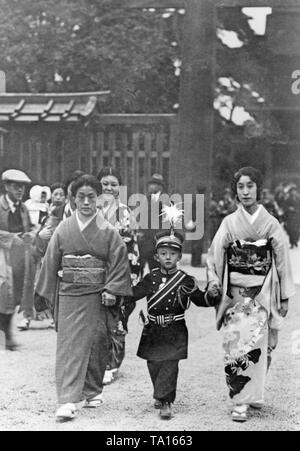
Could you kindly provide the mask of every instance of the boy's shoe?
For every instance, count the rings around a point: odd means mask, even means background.
[[[264,406],[262,403],[252,403],[254,404],[250,404],[250,408],[254,409],[255,410],[262,410]]]
[[[157,400],[155,400],[154,407],[157,411],[158,410],[162,409],[162,407],[163,405],[161,401]]]
[[[101,406],[104,403],[103,396],[102,394],[99,395],[89,400],[86,400],[84,407],[85,408],[97,408]]]
[[[56,415],[56,420],[59,422],[65,422],[70,421],[74,419],[76,414],[76,408],[75,404],[71,403],[68,403],[63,405],[57,410]]]
[[[111,384],[114,380],[114,376],[112,371],[110,370],[106,370],[103,381],[103,385],[107,385]]]
[[[171,420],[172,416],[172,407],[171,403],[164,402],[163,404],[162,402],[162,406],[160,411],[160,415],[161,419],[166,420]]]
[[[31,321],[29,320],[31,319],[23,318],[17,325],[17,329],[20,331],[25,331],[29,330]]]

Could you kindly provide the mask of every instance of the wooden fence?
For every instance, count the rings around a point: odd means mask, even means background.
[[[35,183],[49,184],[58,181],[67,179],[74,170],[79,169],[96,175],[103,166],[111,165],[118,169],[123,178],[123,184],[128,186],[129,193],[138,192],[146,192],[147,182],[153,173],[158,172],[162,174],[168,184],[170,177],[170,157],[177,144],[177,115],[98,115],[92,118],[88,125],[78,124],[16,124],[6,125],[7,133],[0,135],[0,170],[10,167],[26,170]]]

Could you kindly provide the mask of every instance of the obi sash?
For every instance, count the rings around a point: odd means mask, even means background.
[[[97,285],[105,283],[105,273],[106,275],[105,265],[103,261],[89,254],[81,256],[69,255],[65,255],[62,260],[62,270],[61,277],[63,283],[77,284],[92,285],[97,284]]]
[[[262,280],[268,273],[272,264],[272,249],[271,242],[266,240],[261,240],[254,242],[248,242],[239,240],[230,244],[228,250],[228,257],[229,273],[237,273],[247,275],[253,275],[261,276]],[[258,285],[262,285],[259,282]]]

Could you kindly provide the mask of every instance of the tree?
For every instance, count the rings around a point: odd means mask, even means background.
[[[15,92],[64,92],[102,90],[111,89],[111,103],[105,106],[108,111],[119,112],[170,112],[178,99],[179,78],[175,76],[173,62],[176,57],[176,50],[170,43],[170,36],[165,32],[160,14],[111,7],[111,0],[0,0],[0,53],[1,69],[7,73],[8,90]]]

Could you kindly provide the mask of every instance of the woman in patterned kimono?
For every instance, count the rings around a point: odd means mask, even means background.
[[[253,168],[243,168],[235,175],[233,188],[240,204],[238,210],[224,219],[215,237],[209,252],[207,264],[209,289],[218,288],[220,295],[220,302],[217,308],[217,328],[223,330],[223,346],[225,357],[225,373],[232,405],[232,420],[242,422],[247,420],[249,407],[262,408],[264,401],[264,392],[267,370],[271,362],[271,352],[275,349],[278,339],[278,332],[288,311],[288,299],[295,295],[287,241],[282,228],[277,220],[267,212],[263,206],[258,204],[262,183],[261,173]]]
[[[78,403],[85,402],[85,407],[98,407],[102,402],[103,378],[109,357],[110,309],[116,309],[119,297],[132,295],[128,258],[126,247],[118,233],[103,217],[97,209],[97,199],[101,189],[99,182],[95,177],[84,175],[73,183],[72,190],[77,209],[74,215],[59,225],[50,241],[43,263],[36,290],[38,294],[46,299],[52,304],[56,303],[55,287],[58,286],[59,299],[55,309],[58,322],[57,355],[56,360],[56,380],[58,399],[60,406],[56,415],[58,420],[67,421],[74,418]]]
[[[137,227],[131,210],[124,204],[120,200],[120,186],[122,186],[122,179],[118,172],[112,167],[106,167],[101,170],[98,177],[102,187],[102,193],[98,200],[98,207],[103,215],[118,231],[127,247],[131,276],[132,285],[135,286],[140,280],[141,271],[140,260],[140,255],[137,236]],[[114,310],[110,311],[113,315],[111,319],[111,358],[104,379],[104,383],[109,384],[113,381],[125,357],[125,338],[128,331],[128,323],[129,317],[135,307],[134,303],[131,305],[121,306],[117,316]]]

